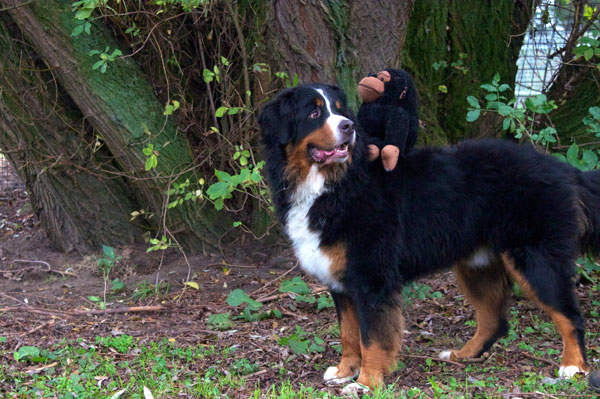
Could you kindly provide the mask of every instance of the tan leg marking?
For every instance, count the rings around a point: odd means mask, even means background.
[[[346,254],[346,248],[345,244],[341,243],[337,243],[332,245],[326,246],[322,246],[321,249],[327,257],[331,260],[330,273],[333,276],[338,280],[341,280],[345,274],[347,261]]]
[[[474,307],[476,312],[477,330],[474,336],[458,351],[453,352],[457,358],[472,358],[479,354],[487,341],[491,339],[498,331],[500,318],[504,308],[507,295],[508,277],[501,260],[495,260],[483,269],[474,269],[464,264],[457,265],[454,269],[459,287],[469,301]]]
[[[358,373],[361,363],[360,327],[357,314],[353,304],[348,303],[346,307],[340,316],[340,324],[342,348],[342,356],[338,368],[337,374],[338,378],[343,378],[347,377],[354,378]]]
[[[563,348],[563,352],[561,360],[561,373],[564,367],[576,366],[581,371],[587,373],[591,369],[585,362],[576,335],[576,329],[572,322],[561,313],[540,301],[529,283],[523,275],[515,268],[514,263],[510,257],[506,255],[502,255],[508,271],[519,286],[527,295],[532,300],[542,309],[550,315],[554,324],[562,338]]]
[[[400,306],[396,306],[387,308],[381,315],[378,326],[373,326],[376,334],[384,334],[385,344],[377,339],[370,337],[368,345],[365,345],[361,338],[360,346],[362,358],[360,374],[356,383],[372,388],[379,386],[383,383],[383,377],[395,369],[397,362],[397,357],[401,348],[404,328],[404,319],[402,315],[402,310]]]

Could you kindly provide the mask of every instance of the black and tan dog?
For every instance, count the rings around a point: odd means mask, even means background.
[[[352,115],[339,87],[312,83],[285,90],[263,108],[260,117],[264,150],[273,201],[303,269],[330,287],[338,312],[343,350],[340,365],[328,369],[323,378],[331,382],[345,383],[358,375],[358,380],[345,388],[350,391],[382,385],[384,375],[393,367],[402,342],[403,322],[399,293],[405,283],[422,275],[453,266],[461,289],[475,308],[478,327],[475,336],[460,350],[442,352],[441,357],[467,358],[479,356],[507,331],[506,308],[512,279],[551,317],[563,340],[563,353],[559,375],[566,377],[589,371],[584,344],[584,322],[574,291],[575,258],[581,251],[600,250],[600,172],[582,172],[551,157],[537,153],[531,146],[497,141],[469,141],[452,148],[414,150],[399,160],[394,172],[385,173],[379,162],[368,163],[365,142],[355,132]]]

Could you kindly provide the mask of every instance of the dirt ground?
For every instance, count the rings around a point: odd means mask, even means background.
[[[122,258],[112,272],[111,279],[117,277],[127,286],[122,294],[111,297],[107,304],[108,310],[132,306],[161,306],[160,310],[146,312],[102,313],[88,296],[102,297],[104,282],[95,257],[61,253],[53,250],[35,218],[28,209],[26,194],[19,193],[0,201],[0,335],[7,338],[6,345],[14,350],[24,345],[49,346],[63,339],[93,338],[122,332],[145,341],[168,337],[184,345],[210,344],[222,347],[237,346],[239,354],[266,366],[247,378],[249,389],[259,380],[262,387],[280,383],[282,378],[289,378],[293,384],[307,384],[335,393],[337,388],[326,387],[321,380],[324,366],[335,365],[338,355],[330,344],[340,341],[337,336],[325,334],[326,352],[295,357],[273,341],[273,337],[291,334],[297,325],[308,331],[334,331],[336,323],[334,308],[317,311],[315,305],[292,305],[292,298],[278,293],[279,280],[300,274],[290,251],[284,245],[266,247],[257,242],[235,253],[188,257],[189,264],[176,252],[146,254],[146,246],[115,248]],[[439,351],[465,342],[474,333],[475,327],[464,322],[473,318],[472,310],[457,289],[451,272],[419,281],[432,287],[430,292],[440,291],[441,295],[428,295],[423,299],[413,298],[406,307],[405,350],[400,360],[406,365],[386,381],[398,380],[400,385],[431,390],[427,377],[440,373],[440,367],[465,378],[465,365],[442,364],[434,360],[426,369],[423,365],[429,357],[433,359]],[[236,322],[234,330],[216,331],[206,324],[208,315],[231,310],[225,301],[229,292],[239,287],[255,298],[282,312],[283,318],[252,322]],[[518,341],[504,348],[496,346],[493,354],[483,364],[510,365],[494,372],[496,377],[511,388],[524,372],[531,371],[551,376],[559,358],[546,356],[539,361],[518,347]],[[578,285],[581,303],[588,320],[587,330],[599,332],[598,321],[591,316],[592,300],[598,300],[598,292],[591,293],[588,286]],[[168,283],[168,291],[157,297],[153,292],[143,297],[132,295],[144,280],[150,283]],[[549,320],[530,302],[518,298],[512,302],[521,315],[538,314],[544,321]],[[597,340],[587,345],[596,370],[600,351]],[[558,335],[552,332],[547,334],[544,345],[560,349],[561,345]],[[189,274],[191,281],[199,283],[199,290],[183,286]],[[325,288],[306,277],[313,293]],[[274,365],[284,365],[287,374],[283,376]],[[99,314],[75,313],[95,309]],[[197,365],[200,372],[209,365]]]

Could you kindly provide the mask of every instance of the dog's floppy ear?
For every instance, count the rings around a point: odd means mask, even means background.
[[[292,88],[283,91],[272,100],[263,106],[259,116],[259,122],[262,132],[262,137],[265,144],[273,144],[286,145],[291,139],[290,134],[293,133],[293,127],[289,125],[295,112],[295,107],[293,99],[294,92]]]

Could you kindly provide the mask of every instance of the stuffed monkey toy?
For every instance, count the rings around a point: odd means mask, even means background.
[[[358,93],[363,101],[358,113],[358,123],[366,134],[370,161],[375,160],[381,155],[382,163],[386,171],[391,172],[396,166],[399,156],[403,156],[414,147],[417,137],[419,124],[418,111],[418,100],[416,90],[412,79],[407,72],[399,69],[385,69],[376,74],[370,74],[358,83]]]

